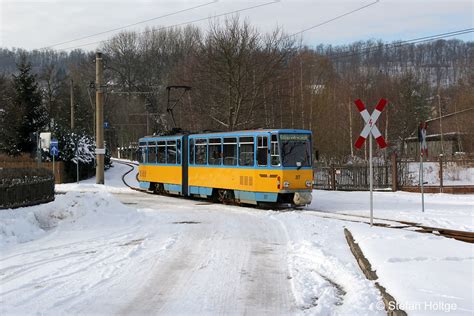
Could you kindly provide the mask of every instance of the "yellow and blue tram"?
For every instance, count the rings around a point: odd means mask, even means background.
[[[297,205],[310,204],[313,179],[311,152],[311,132],[306,130],[275,129],[180,135],[143,137],[139,141],[139,180],[141,188],[156,192],[216,199],[222,202],[232,202],[253,204],[264,203],[289,203]]]

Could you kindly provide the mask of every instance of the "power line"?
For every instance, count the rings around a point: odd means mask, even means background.
[[[373,2],[353,10],[337,16],[313,26],[307,28],[290,35],[289,35],[284,38],[289,38],[301,34],[305,32],[319,27],[339,19],[371,6],[376,4],[381,0],[377,0]]]
[[[124,29],[130,27],[145,23],[156,20],[175,15],[185,12],[213,4],[220,0],[213,0],[213,1],[195,6],[170,13],[156,17],[130,24],[112,29],[100,32],[85,36],[70,40],[58,43],[41,48],[44,49],[48,49],[57,46],[77,41],[82,40],[100,35]]]
[[[168,26],[162,27],[155,29],[143,31],[137,34],[144,34],[152,32],[181,26],[195,23],[208,20],[219,17],[233,14],[254,9],[265,6],[271,5],[279,2],[281,0],[273,0],[275,1],[268,2],[261,4],[248,7],[215,15],[209,17],[197,19]],[[113,38],[110,39],[92,42],[80,45],[64,48],[58,50],[68,50],[82,47],[101,43],[105,42],[109,42],[113,40]]]
[[[474,28],[463,29],[449,32],[436,34],[407,40],[394,43],[383,44],[384,49],[389,49],[402,47],[411,44],[415,44],[432,41],[453,36],[466,34],[474,32]],[[360,51],[354,53],[344,52],[325,55],[325,57],[329,57],[333,60],[355,56],[380,50],[380,45],[373,47],[368,47]]]

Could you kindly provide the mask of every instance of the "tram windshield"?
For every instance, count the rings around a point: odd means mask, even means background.
[[[311,166],[311,149],[310,134],[280,134],[281,155],[282,159],[282,163],[284,167],[304,167]]]

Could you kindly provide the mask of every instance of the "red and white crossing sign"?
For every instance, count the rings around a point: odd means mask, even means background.
[[[382,98],[380,100],[372,114],[370,115],[363,102],[359,99],[354,101],[360,113],[366,124],[355,144],[356,148],[360,149],[369,135],[372,134],[376,140],[380,148],[384,148],[388,146],[384,138],[375,124],[384,108],[387,103],[387,100]]]
[[[420,143],[420,155],[423,156],[428,156],[428,148],[426,140],[427,127],[427,123],[425,122],[420,122],[420,125],[418,131],[418,139]]]

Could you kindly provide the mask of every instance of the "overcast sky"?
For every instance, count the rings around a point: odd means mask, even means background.
[[[18,47],[29,49],[40,48],[163,15],[213,1],[209,0],[31,0],[0,0],[0,46],[9,48]],[[359,40],[380,39],[385,41],[406,40],[439,33],[443,33],[473,27],[474,21],[474,0],[380,0],[379,2],[362,10],[322,26],[303,33],[303,40],[306,45],[329,44],[344,44]],[[277,26],[281,26],[288,34],[292,34],[373,2],[375,0],[320,0],[282,0],[273,4],[242,12],[240,16],[245,17],[255,26],[262,31],[270,31]],[[166,26],[186,22],[252,6],[272,2],[272,0],[239,1],[231,0],[219,0],[216,2],[187,12],[129,28],[131,30],[141,30],[146,26]],[[54,47],[58,49],[72,47],[109,38],[113,33],[103,35]],[[474,33],[456,37],[472,41]],[[205,28],[210,22],[204,21],[193,24]],[[98,45],[88,45],[80,48],[93,50]]]

